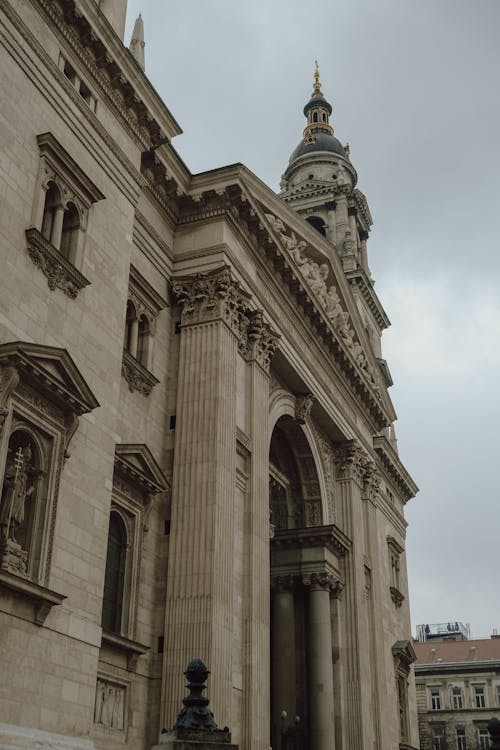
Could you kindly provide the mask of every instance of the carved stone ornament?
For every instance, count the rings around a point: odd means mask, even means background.
[[[51,290],[59,288],[68,296],[73,299],[77,297],[79,291],[90,283],[75,267],[72,263],[65,258],[36,228],[26,229],[27,246],[28,254],[34,263],[44,274],[47,278],[48,285]]]
[[[294,261],[300,273],[306,282],[319,306],[323,309],[354,359],[379,396],[380,392],[375,376],[374,371],[368,363],[362,345],[355,339],[356,335],[351,323],[349,313],[343,309],[337,289],[333,284],[327,287],[327,281],[330,271],[327,263],[319,264],[304,253],[308,244],[303,240],[298,240],[293,231],[288,234],[287,229],[282,221],[274,215],[266,213],[266,217],[273,229],[279,236],[282,243]]]
[[[313,591],[317,590],[334,591],[339,584],[338,579],[331,573],[325,572],[318,572],[302,575],[302,584]]]
[[[19,381],[19,374],[15,368],[11,366],[4,366],[0,365],[0,436],[1,436],[6,418],[9,413],[9,401],[11,396]]]
[[[355,480],[362,488],[363,486],[367,470],[370,466],[370,462],[367,454],[356,441],[352,440],[342,444],[335,446],[334,458],[337,469],[337,479],[348,479]]]
[[[117,730],[125,730],[125,711],[126,689],[124,685],[120,685],[98,676],[96,687],[94,717],[94,724]]]
[[[391,598],[396,608],[400,608],[403,603],[405,598],[403,594],[394,586],[390,586],[390,590]]]
[[[244,314],[250,297],[242,288],[239,282],[233,278],[229,266],[224,266],[206,274],[197,274],[189,277],[174,279],[172,288],[174,296],[182,307],[182,325],[198,324],[218,320],[223,320],[239,338],[248,325],[248,321]]]
[[[239,349],[241,354],[248,361],[255,361],[262,366],[265,371],[269,372],[271,360],[278,344],[279,337],[264,320],[263,312],[258,310],[256,311],[248,311],[246,315],[248,324],[239,343]]]
[[[151,393],[152,389],[159,381],[153,374],[142,365],[127,351],[123,349],[122,370],[122,375],[127,382],[128,386],[130,392],[139,391],[142,395],[147,396]]]
[[[306,421],[310,414],[312,408],[316,399],[312,392],[307,394],[298,396],[296,400],[295,409],[295,419],[297,423],[303,425]]]

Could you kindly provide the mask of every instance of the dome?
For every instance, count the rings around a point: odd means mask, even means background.
[[[337,154],[346,158],[345,150],[339,140],[334,136],[327,133],[317,132],[314,136],[314,141],[312,142],[301,141],[292,153],[288,164],[290,164],[303,155],[313,154],[319,152],[328,152]]]
[[[305,106],[303,110],[304,115],[307,117],[309,110],[315,107],[322,107],[326,109],[331,116],[332,112],[332,107],[330,104],[323,96],[313,95],[309,101]]]

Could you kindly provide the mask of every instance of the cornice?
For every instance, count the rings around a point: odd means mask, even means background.
[[[331,525],[310,527],[299,529],[276,530],[275,535],[271,541],[271,546],[276,548],[301,549],[319,547],[325,547],[337,556],[342,557],[350,551],[352,544],[350,539],[335,525]]]
[[[403,502],[407,502],[417,494],[418,488],[387,439],[383,436],[375,436],[373,439],[373,445],[382,466],[401,493]]]
[[[366,273],[360,266],[356,269],[351,271],[345,271],[346,277],[351,285],[357,287],[361,293],[381,331],[387,328],[391,325],[390,321],[377,295],[374,290],[373,285]]]
[[[371,215],[365,195],[356,187],[353,191],[354,204],[364,221],[367,231],[373,225],[373,221]]]
[[[169,138],[180,133],[180,128],[168,110],[164,108],[164,122],[162,127],[145,102],[146,97],[142,96],[131,82],[132,78],[138,78],[138,71],[133,69],[121,49],[112,50],[113,43],[112,36],[108,37],[106,45],[97,34],[97,25],[104,29],[103,17],[94,16],[92,25],[84,14],[93,15],[93,8],[71,0],[36,0],[35,7],[42,12],[62,37],[82,66],[89,73],[100,88],[117,116],[124,121],[128,129],[143,147],[160,142],[165,136],[165,126]],[[150,85],[141,80],[142,86]]]

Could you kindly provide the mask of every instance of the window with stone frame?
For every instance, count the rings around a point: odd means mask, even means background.
[[[488,750],[490,747],[489,731],[488,731],[487,727],[478,727],[478,738],[479,746],[480,750]]]
[[[405,550],[393,536],[387,536],[388,553],[390,570],[390,594],[394,604],[397,608],[401,607],[405,597],[401,592],[400,568],[401,569],[400,557]]]
[[[48,285],[51,290],[58,288],[70,297],[75,298],[80,290],[90,283],[82,273],[85,242],[89,213],[92,205],[105,197],[75,161],[51,133],[45,133],[37,136],[40,158],[39,174],[33,203],[32,226],[26,230],[27,247],[29,255],[35,264],[47,277]]]
[[[467,746],[465,728],[460,727],[456,729],[457,750],[467,750]]]
[[[129,290],[126,308],[124,334],[123,351],[122,374],[126,381],[131,392],[137,390],[146,396],[150,393],[154,385],[159,382],[152,373],[154,335],[158,314],[167,304],[166,300],[157,293],[153,288],[135,268],[130,266]]]
[[[485,708],[485,690],[484,686],[474,686],[474,704],[476,708]]]
[[[445,731],[443,725],[436,725],[432,727],[432,750],[446,750],[445,737]]]
[[[102,609],[103,644],[125,652],[130,664],[148,649],[135,641],[135,637],[142,543],[154,496],[168,490],[168,482],[146,445],[133,444],[129,445],[116,445],[112,500],[110,512]]]
[[[97,407],[97,402],[66,350],[23,342],[0,344],[0,585],[34,601],[34,621],[41,625],[51,607],[61,603],[65,597],[47,588],[49,577],[60,477],[69,456],[68,449],[70,441],[77,427],[79,416]]]
[[[441,710],[442,705],[441,704],[441,693],[440,688],[435,687],[430,689],[430,707],[432,711]]]
[[[392,648],[395,669],[396,687],[399,717],[400,739],[400,743],[404,744],[409,742],[410,737],[409,718],[408,682],[410,673],[411,665],[416,659],[416,655],[413,646],[409,640],[402,640],[395,643]]]
[[[452,695],[452,706],[454,710],[458,710],[463,709],[463,689],[458,686],[454,686],[451,691]]]

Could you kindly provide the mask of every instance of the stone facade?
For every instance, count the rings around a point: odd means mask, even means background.
[[[172,725],[184,697],[183,670],[196,656],[208,663],[210,707],[242,750],[286,749],[293,741],[313,750],[390,750],[417,746],[405,554],[404,505],[418,490],[397,456],[387,367],[381,356],[380,335],[389,322],[373,290],[365,253],[371,217],[347,151],[310,157],[321,166],[310,186],[307,159],[289,165],[279,197],[241,165],[191,175],[171,144],[181,128],[144,76],[141,62],[123,46],[125,0],[4,0],[1,5],[0,236],[3,274],[0,301],[0,649],[0,747],[151,748]],[[306,143],[317,142],[313,109]]]
[[[482,750],[490,747],[487,725],[491,718],[500,719],[500,638],[493,635],[490,639],[470,640],[451,640],[433,639],[426,642],[414,644],[416,654],[415,671],[418,719],[421,750]]]

